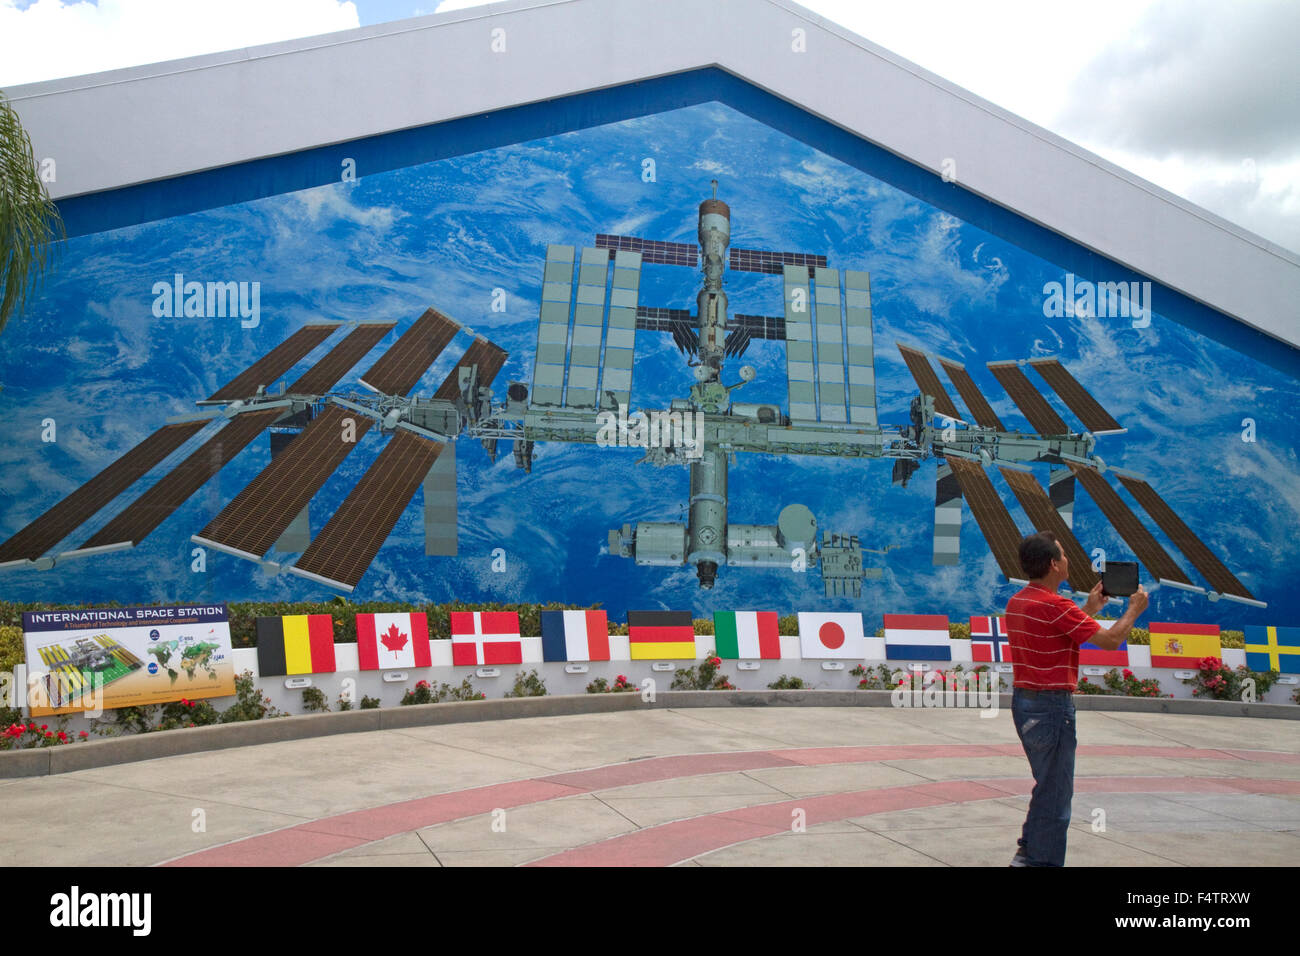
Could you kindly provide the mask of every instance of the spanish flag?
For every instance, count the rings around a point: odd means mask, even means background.
[[[1149,629],[1150,641],[1151,666],[1159,668],[1174,668],[1195,667],[1200,660],[1208,657],[1221,658],[1220,627],[1215,625],[1152,622]]]
[[[630,660],[662,660],[681,659],[694,660],[696,656],[695,634],[690,611],[628,611]]]
[[[330,614],[313,615],[288,615],[280,617],[258,618],[256,622],[258,666],[260,676],[287,676],[316,673],[331,673],[336,671],[333,620]]]
[[[1246,659],[1247,666],[1252,670],[1261,672],[1271,670],[1289,674],[1300,674],[1300,627],[1249,626],[1244,628]]]

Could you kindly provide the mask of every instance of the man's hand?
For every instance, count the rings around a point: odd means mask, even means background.
[[[1138,589],[1134,594],[1130,596],[1128,601],[1127,610],[1132,611],[1135,618],[1141,614],[1147,607],[1149,603],[1149,598],[1143,588],[1139,585]]]
[[[1091,617],[1095,616],[1107,601],[1102,592],[1102,583],[1100,579],[1091,591],[1082,608],[1083,612]]]

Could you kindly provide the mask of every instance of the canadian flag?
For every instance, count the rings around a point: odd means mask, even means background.
[[[409,613],[356,614],[356,627],[360,670],[376,670],[432,666],[426,616],[423,612]]]
[[[522,663],[522,643],[517,612],[451,612],[449,616],[452,639],[453,666],[472,666]]]

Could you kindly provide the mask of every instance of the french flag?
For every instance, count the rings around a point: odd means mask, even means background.
[[[971,616],[970,623],[972,661],[977,662],[1008,662],[1012,660],[1010,644],[1004,619],[998,617],[980,616]]]
[[[570,662],[610,661],[610,654],[607,613],[603,610],[540,611],[543,661]]]
[[[472,666],[522,663],[522,641],[519,631],[518,613],[514,612],[451,612],[449,616],[452,639],[453,666]]]
[[[1125,667],[1129,666],[1128,646],[1126,641],[1114,650],[1104,650],[1092,643],[1086,642],[1079,647],[1079,665],[1084,666],[1116,666]],[[1114,621],[1099,621],[1103,627],[1113,626]]]
[[[885,614],[884,623],[887,660],[952,661],[947,617],[943,615],[893,615]]]

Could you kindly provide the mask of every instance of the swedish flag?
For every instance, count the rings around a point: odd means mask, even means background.
[[[1300,627],[1250,626],[1244,628],[1247,667],[1255,671],[1277,671],[1281,673],[1300,674]]]

